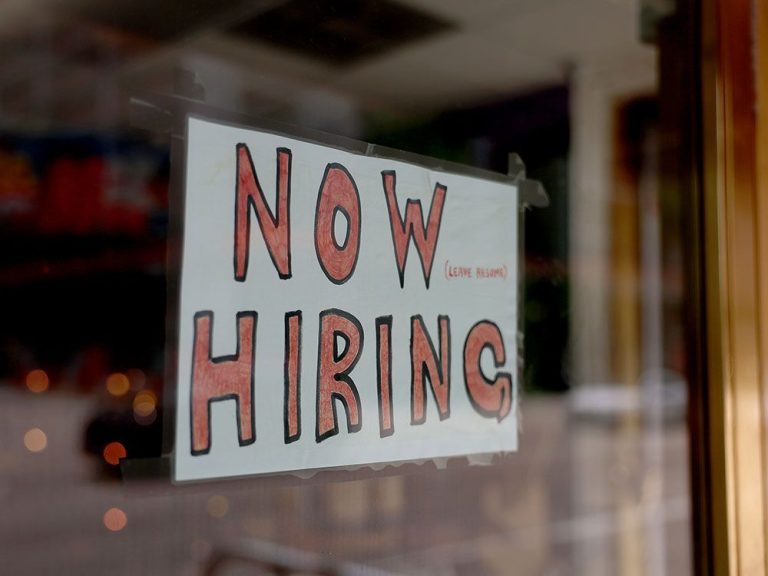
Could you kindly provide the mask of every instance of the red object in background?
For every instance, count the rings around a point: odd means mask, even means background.
[[[46,180],[46,191],[39,213],[39,228],[42,233],[71,233],[79,235],[101,232],[139,234],[147,230],[150,213],[148,209],[140,205],[133,205],[110,198],[111,186],[115,185],[115,179],[111,169],[103,157],[90,157],[81,160],[66,158],[55,160],[49,170]],[[143,193],[150,194],[149,185]]]
[[[36,138],[6,134],[0,132],[0,216],[3,232],[77,236],[102,235],[144,236],[158,232],[157,224],[163,225],[167,212],[168,159],[166,150],[108,137],[66,136]]]
[[[94,229],[101,205],[100,191],[104,178],[104,161],[96,157],[84,160],[60,159],[52,164],[47,175],[45,200],[41,204],[39,214],[39,227],[42,232],[47,233],[72,232],[82,234]]]
[[[34,210],[40,191],[40,183],[35,174],[29,159],[22,153],[0,150],[0,216],[12,215],[17,216],[27,215]]]

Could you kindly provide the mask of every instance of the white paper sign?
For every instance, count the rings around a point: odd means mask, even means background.
[[[192,118],[188,120],[186,184],[179,318],[178,382],[174,476],[179,481],[512,451],[517,447],[516,391],[517,237],[518,194],[514,185],[426,169],[406,162],[365,156],[291,138]]]

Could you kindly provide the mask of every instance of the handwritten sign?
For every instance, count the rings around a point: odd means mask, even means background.
[[[428,169],[408,162],[367,156],[292,138],[188,118],[183,250],[179,309],[178,380],[174,477],[178,481],[514,451],[517,446],[516,396],[517,266],[517,190],[514,185]]]

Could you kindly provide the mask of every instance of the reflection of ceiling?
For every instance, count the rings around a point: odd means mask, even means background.
[[[451,27],[436,33],[410,36],[406,29],[391,35],[394,20],[388,21],[390,44],[363,53],[358,59],[341,57],[334,62],[258,39],[258,30],[243,35],[244,24],[281,5],[296,4],[300,0],[198,0],[183,2],[168,0],[6,0],[0,6],[0,122],[13,118],[27,124],[33,120],[71,123],[118,124],[124,116],[125,89],[168,89],[172,70],[180,66],[196,70],[207,90],[209,102],[265,115],[313,108],[313,103],[332,110],[347,107],[382,110],[398,114],[462,106],[502,98],[515,93],[565,82],[567,69],[578,62],[604,58],[653,60],[653,50],[639,45],[636,39],[639,25],[636,0],[398,0],[402,3]],[[377,19],[359,17],[361,30],[350,29],[350,18],[325,28],[355,37],[358,45],[365,44],[364,25],[376,33]],[[395,44],[392,37],[409,41]]]
[[[430,13],[390,0],[336,0],[326,3],[319,3],[314,0],[287,0],[245,19],[226,29],[227,33],[251,42],[267,43],[282,49],[292,51],[307,58],[338,66],[349,65],[379,56],[415,41],[427,39],[431,36],[451,29],[450,24]]]

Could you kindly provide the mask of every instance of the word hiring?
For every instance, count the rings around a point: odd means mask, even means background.
[[[213,358],[211,351],[213,312],[201,311],[194,316],[193,366],[191,380],[191,451],[194,456],[210,452],[210,403],[230,399],[236,400],[239,445],[247,445],[256,441],[254,405],[257,312],[247,311],[237,313],[237,348],[235,354]],[[238,143],[235,200],[234,281],[244,282],[248,273],[251,215],[254,211],[266,247],[280,280],[291,279],[290,191],[292,151],[278,147],[275,215],[266,201],[246,145]],[[320,312],[315,399],[316,411],[315,439],[318,443],[339,433],[336,401],[342,403],[349,433],[358,432],[362,426],[361,398],[351,374],[363,351],[364,331],[358,319],[339,308]],[[327,164],[318,193],[314,229],[315,250],[321,269],[333,284],[346,283],[354,272],[360,249],[361,208],[358,189],[350,173],[340,163]],[[437,349],[420,314],[410,317],[411,395],[411,426],[426,422],[425,398],[428,381],[442,421],[450,417],[451,334],[449,317],[441,315],[437,320]],[[405,268],[411,239],[417,250],[427,290],[429,283],[447,190],[446,186],[437,183],[425,224],[420,201],[408,199],[403,217],[397,204],[395,171],[381,172],[400,284],[403,289]],[[481,416],[502,420],[511,412],[512,380],[510,373],[499,371],[489,380],[481,370],[480,357],[486,349],[491,351],[497,371],[507,363],[501,329],[490,320],[479,321],[468,331],[463,345],[464,385],[472,405]],[[302,356],[302,311],[285,312],[284,389],[284,443],[297,441],[301,437],[300,400],[300,379]],[[394,434],[394,419],[392,403],[391,344],[392,315],[375,318],[377,389],[380,437]],[[334,222],[339,214],[347,220],[346,236],[340,244],[335,237]]]
[[[195,314],[191,386],[192,455],[201,455],[210,452],[211,436],[211,402],[234,399],[237,406],[238,441],[242,447],[257,440],[254,409],[257,312],[250,311],[237,313],[237,342],[235,355],[212,357],[213,311],[202,311]],[[362,427],[361,397],[351,374],[362,354],[365,338],[363,327],[357,317],[338,309],[328,309],[319,313],[319,325],[315,398],[315,441],[319,443],[339,433],[336,400],[344,407],[348,433],[358,432]],[[451,375],[452,356],[450,318],[444,314],[437,317],[437,348],[421,315],[410,317],[410,423],[414,426],[426,423],[426,389],[429,384],[441,421],[450,417]],[[463,381],[470,403],[479,415],[501,421],[510,413],[512,396],[512,376],[499,370],[491,380],[485,376],[480,366],[482,353],[489,348],[497,371],[506,364],[505,348],[500,328],[488,319],[474,324],[467,333],[463,348]],[[284,442],[288,444],[299,439],[302,433],[301,416],[302,311],[290,311],[284,315],[284,401],[283,406]],[[395,432],[392,396],[392,331],[393,319],[392,315],[375,318],[376,375],[380,438],[390,436]]]

